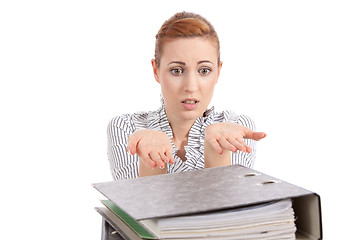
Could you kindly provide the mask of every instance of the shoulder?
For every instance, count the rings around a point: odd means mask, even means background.
[[[123,114],[112,118],[108,124],[108,128],[119,128],[126,131],[127,132],[133,132],[137,129],[144,128],[148,128],[149,123],[154,119],[158,118],[158,111],[151,111],[147,112],[139,112],[131,114]]]
[[[214,117],[214,123],[217,122],[234,122],[242,125],[253,130],[255,130],[255,126],[254,122],[249,116],[242,114],[238,114],[233,111],[227,110],[223,110],[225,111],[215,112],[213,113]]]

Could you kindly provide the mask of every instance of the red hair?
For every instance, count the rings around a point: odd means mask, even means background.
[[[169,39],[199,37],[209,38],[210,40],[214,42],[218,50],[218,64],[220,64],[220,46],[218,37],[216,32],[213,26],[203,17],[199,15],[194,13],[185,12],[181,12],[174,15],[166,21],[162,25],[156,36],[155,51],[155,62],[159,68],[160,63],[160,59],[163,42]]]

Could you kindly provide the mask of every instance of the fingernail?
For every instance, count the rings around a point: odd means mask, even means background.
[[[130,150],[131,149],[127,149],[127,153],[131,155],[132,155],[132,154]]]
[[[165,166],[163,165],[158,168],[163,169],[164,169]]]

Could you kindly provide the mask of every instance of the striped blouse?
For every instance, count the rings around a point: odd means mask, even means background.
[[[173,148],[173,155],[176,162],[172,165],[167,163],[167,173],[171,173],[196,170],[204,168],[204,140],[205,128],[210,124],[222,122],[235,122],[251,129],[255,131],[255,127],[253,121],[248,117],[244,115],[237,115],[230,111],[215,112],[213,107],[205,112],[203,116],[197,119],[191,128],[188,137],[188,144],[185,148],[185,152],[186,161],[183,161],[176,155],[177,149],[171,140],[173,138],[171,126],[170,127],[163,105],[157,111],[141,112],[133,114],[126,114],[113,118],[108,125],[108,156],[111,172],[114,180],[134,178],[138,177],[139,167],[139,158],[137,154],[133,155],[129,154],[126,150],[127,142],[128,137],[138,129],[151,129],[165,132],[168,136]],[[244,139],[245,143],[249,145],[252,149],[252,153],[246,153],[239,151],[231,154],[231,160],[232,164],[238,164],[253,168],[256,150],[255,141],[250,139]]]

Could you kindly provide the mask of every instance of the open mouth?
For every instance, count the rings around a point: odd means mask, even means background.
[[[182,103],[187,104],[195,104],[199,102],[198,99],[194,98],[186,98],[188,99],[184,99],[182,102]]]
[[[195,104],[200,101],[194,100],[184,100],[186,101],[182,101],[182,103],[189,104]]]
[[[182,101],[182,103],[183,107],[187,110],[193,110],[197,108],[199,101],[197,99],[193,98],[189,98]]]

